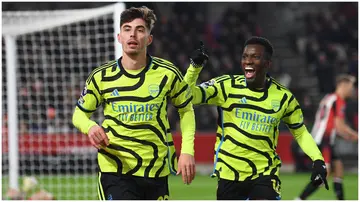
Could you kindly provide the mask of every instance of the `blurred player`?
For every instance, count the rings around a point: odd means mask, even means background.
[[[343,164],[334,151],[335,136],[338,135],[349,141],[358,141],[358,133],[345,123],[345,99],[351,97],[353,93],[354,85],[356,78],[350,75],[339,75],[336,80],[336,89],[334,93],[326,95],[321,101],[316,114],[315,123],[311,133],[323,154],[329,175],[331,171],[330,166],[332,164],[334,187],[335,194],[338,200],[344,200],[344,194],[342,182],[343,178]],[[309,183],[301,194],[299,199],[304,200],[317,190],[317,187]]]
[[[218,106],[219,117],[218,122],[217,137],[215,146],[214,169],[213,176],[219,177],[217,193],[217,200],[233,199],[237,200],[246,199],[265,199],[272,200],[281,199],[279,172],[281,161],[276,152],[279,132],[278,127],[281,120],[285,122],[304,152],[313,160],[313,172],[311,178],[313,183],[319,185],[323,183],[327,186],[325,165],[322,155],[313,139],[303,123],[303,115],[299,104],[291,92],[267,74],[270,67],[273,50],[272,46],[267,39],[259,37],[252,37],[246,41],[242,57],[241,65],[245,75],[222,75],[198,86],[194,85],[207,59],[203,46],[191,56],[191,63],[184,78],[191,87],[193,92],[193,104],[209,104]]]
[[[24,177],[22,181],[22,185],[20,190],[9,188],[6,194],[6,198],[3,199],[7,200],[55,200],[55,198],[52,193],[49,192],[42,188],[39,184],[39,183],[35,177]]]
[[[91,72],[73,115],[73,123],[80,131],[88,135],[92,145],[98,149],[99,181],[98,191],[100,199],[104,200],[135,199],[139,200],[146,199],[168,199],[169,195],[168,178],[169,173],[177,174],[181,173],[184,183],[190,184],[194,178],[195,173],[194,150],[195,118],[191,101],[192,97],[191,92],[180,71],[169,61],[159,58],[150,56],[147,52],[147,46],[151,44],[153,37],[150,33],[157,18],[151,9],[144,7],[137,8],[133,7],[122,12],[120,22],[120,31],[118,39],[122,46],[122,57],[102,65]],[[174,145],[170,131],[166,110],[169,99],[178,110],[181,118],[182,144],[181,154],[179,158],[178,167],[176,167],[177,162]],[[105,119],[101,126],[89,119],[92,113],[103,104]]]

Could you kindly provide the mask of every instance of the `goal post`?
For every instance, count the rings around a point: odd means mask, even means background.
[[[3,55],[2,64],[2,118],[3,122],[2,131],[2,194],[6,193],[7,188],[21,189],[21,179],[26,176],[34,176],[39,182],[40,187],[53,193],[57,199],[65,199],[70,200],[83,199],[88,200],[97,199],[97,176],[96,149],[91,147],[86,137],[73,127],[71,122],[73,110],[89,73],[97,66],[121,56],[121,46],[117,41],[117,34],[120,30],[120,14],[125,8],[125,3],[118,3],[98,8],[50,11],[40,11],[2,12],[2,51]],[[99,123],[104,119],[99,109],[92,117]]]
[[[18,157],[18,130],[17,107],[17,101],[16,96],[17,98],[16,87],[16,78],[13,76],[16,75],[16,68],[8,68],[6,76],[7,80],[6,86],[10,87],[7,92],[8,96],[7,98],[8,108],[8,119],[12,121],[8,122],[9,133],[8,131],[9,139],[8,137],[9,151],[9,167],[11,170],[9,173],[9,186],[12,188],[18,189],[18,176],[19,176],[18,172],[19,168]],[[10,35],[4,36],[6,48],[6,67],[16,67],[16,50],[15,37]]]

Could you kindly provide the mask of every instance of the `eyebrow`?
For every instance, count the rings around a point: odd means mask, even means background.
[[[138,28],[144,28],[145,30],[145,26],[141,25],[137,25],[135,28],[135,29]],[[129,25],[124,25],[123,28],[131,28],[131,26]]]
[[[243,55],[257,55],[261,56],[263,54],[259,53],[249,53],[243,52]]]

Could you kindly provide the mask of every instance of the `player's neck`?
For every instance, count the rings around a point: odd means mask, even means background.
[[[247,83],[247,87],[250,89],[257,89],[259,90],[265,88],[266,84],[266,76],[265,79],[262,79],[256,80],[253,82],[251,82]]]
[[[146,56],[146,52],[143,52],[145,53],[134,55],[129,55],[125,53],[124,52],[121,60],[122,66],[125,68],[123,69],[133,70],[137,70],[142,68],[146,66],[146,61],[147,63]]]
[[[343,92],[345,92],[341,89],[336,89],[335,93],[340,97],[340,98],[345,99],[345,96]]]

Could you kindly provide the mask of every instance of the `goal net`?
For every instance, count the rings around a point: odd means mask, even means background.
[[[26,12],[2,12],[2,135],[2,193],[4,198],[9,187],[21,189],[23,177],[33,176],[37,179],[39,187],[52,193],[56,199],[65,200],[92,200],[97,199],[97,174],[96,149],[91,146],[86,136],[73,127],[71,120],[74,108],[84,86],[88,74],[96,67],[108,61],[120,56],[121,50],[115,39],[118,31],[120,14],[125,7],[122,3],[94,9]],[[101,109],[91,117],[99,123],[102,122]],[[12,106],[16,111],[16,115],[11,115],[9,110]],[[15,146],[10,145],[11,139],[17,141]],[[9,123],[17,123],[15,128],[11,128]],[[9,77],[9,70],[15,74]],[[14,99],[8,99],[11,92]],[[9,46],[12,41],[14,47]],[[15,85],[11,85],[11,79]]]

